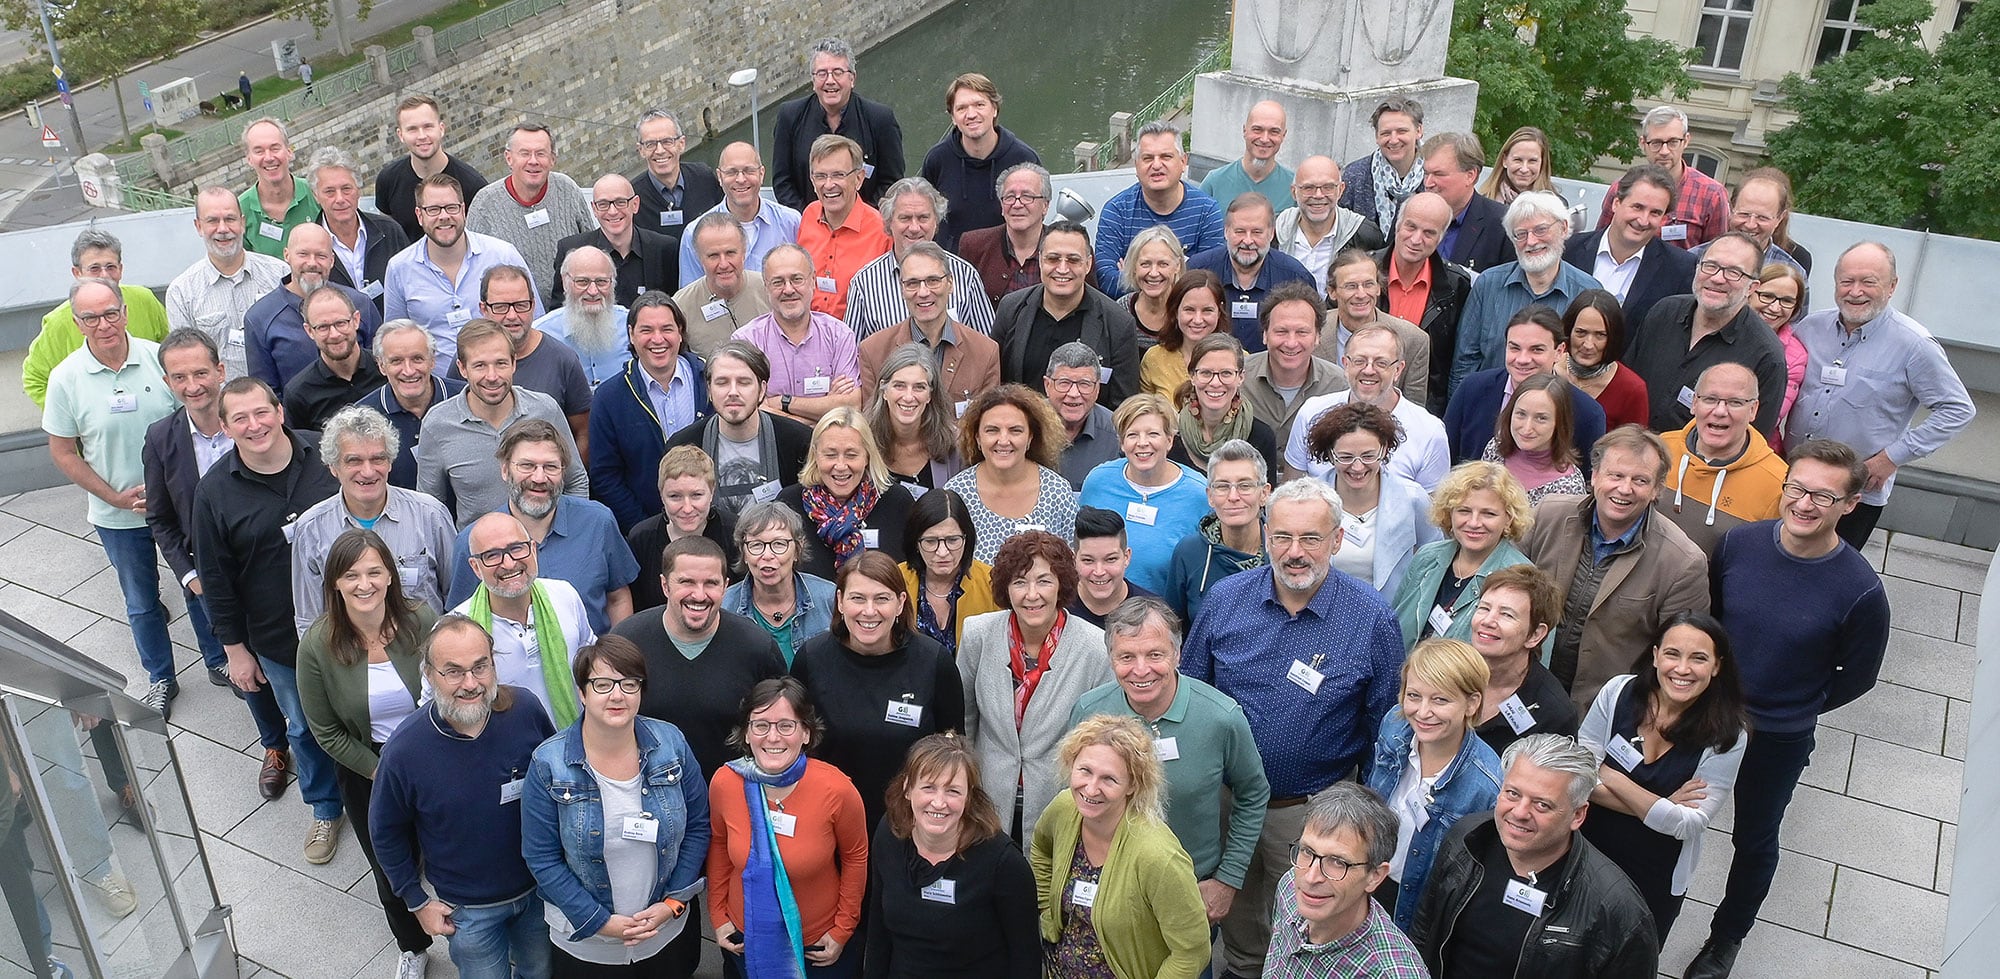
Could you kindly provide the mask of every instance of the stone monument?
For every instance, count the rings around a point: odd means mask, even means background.
[[[1307,155],[1325,154],[1344,164],[1375,150],[1370,114],[1383,97],[1397,93],[1416,99],[1424,108],[1426,133],[1471,130],[1478,83],[1444,75],[1454,0],[1236,0],[1233,21],[1231,64],[1228,69],[1195,78],[1191,152],[1220,162],[1243,155],[1241,128],[1250,106],[1263,99],[1275,100],[1286,108],[1289,132],[1278,162],[1293,168]]]

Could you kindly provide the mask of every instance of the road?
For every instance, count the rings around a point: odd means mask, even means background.
[[[55,128],[65,144],[53,152],[42,147],[38,130],[29,126],[20,112],[0,117],[0,231],[52,225],[81,219],[94,210],[83,203],[70,168],[73,134],[68,115],[58,101],[43,106],[44,121]],[[127,109],[135,134],[149,119],[136,92],[139,80],[155,86],[184,77],[195,78],[198,90],[208,96],[227,90],[233,92],[239,71],[248,71],[254,79],[273,74],[272,41],[293,37],[310,61],[336,49],[331,29],[315,40],[311,25],[303,21],[271,19],[208,40],[123,78]],[[108,85],[98,84],[75,92],[74,99],[88,147],[93,150],[123,138],[117,106]],[[377,33],[445,7],[451,0],[377,0],[367,21],[349,25],[350,38]],[[13,50],[19,35],[0,35],[0,52]],[[57,165],[47,164],[49,153],[56,153]],[[241,118],[214,124],[240,124]]]

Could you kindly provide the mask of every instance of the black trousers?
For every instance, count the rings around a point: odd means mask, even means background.
[[[1744,754],[1734,792],[1735,813],[1733,831],[1734,854],[1722,900],[1715,910],[1711,926],[1711,936],[1739,942],[1747,936],[1771,887],[1780,858],[1779,835],[1780,824],[1816,744],[1814,730],[1795,733],[1752,733]]]
[[[1863,548],[1878,523],[1885,507],[1858,503],[1854,510],[1840,520],[1837,529],[1838,535],[1858,550]]]
[[[391,886],[376,856],[368,826],[368,817],[373,780],[336,763],[337,789],[350,826],[371,868],[381,903],[391,931],[400,950],[406,952],[423,952],[429,948],[433,940]]]

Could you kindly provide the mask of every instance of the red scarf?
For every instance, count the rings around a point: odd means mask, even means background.
[[[1014,722],[1019,733],[1027,706],[1039,683],[1052,664],[1052,660],[1067,620],[1067,612],[1059,610],[1056,622],[1041,643],[1038,655],[1032,668],[1028,668],[1024,655],[1024,642],[1017,617],[1009,615],[1009,651],[1015,687]]]

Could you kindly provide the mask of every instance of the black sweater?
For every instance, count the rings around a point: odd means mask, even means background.
[[[743,617],[719,611],[720,625],[705,650],[692,661],[683,655],[668,634],[664,625],[665,607],[635,613],[613,627],[611,634],[631,640],[645,653],[648,677],[640,706],[641,715],[674,723],[684,733],[705,777],[744,752],[728,744],[729,736],[742,719],[741,702],[758,680],[785,675],[785,663],[773,639],[762,629]]]
[[[196,485],[193,519],[193,546],[207,612],[216,638],[224,644],[247,644],[253,653],[288,667],[295,666],[298,641],[292,600],[290,527],[305,510],[339,492],[339,485],[329,469],[319,461],[316,438],[285,430],[294,450],[290,464],[277,474],[262,475],[246,467],[235,450],[226,453]]]
[[[1026,858],[1003,833],[973,845],[939,866],[920,857],[912,840],[896,838],[886,823],[877,828],[870,845],[865,979],[926,979],[946,975],[966,979],[1038,979],[1043,974],[1035,881]],[[952,903],[925,899],[921,891],[944,879],[951,881]]]
[[[965,700],[960,676],[953,658],[934,640],[913,630],[899,647],[881,655],[863,655],[848,648],[830,631],[805,640],[794,658],[792,674],[807,686],[825,729],[814,754],[847,774],[860,792],[871,827],[880,819],[885,807],[884,795],[912,746],[927,734],[964,730]],[[922,709],[914,725],[887,720],[890,703],[909,703]]]

